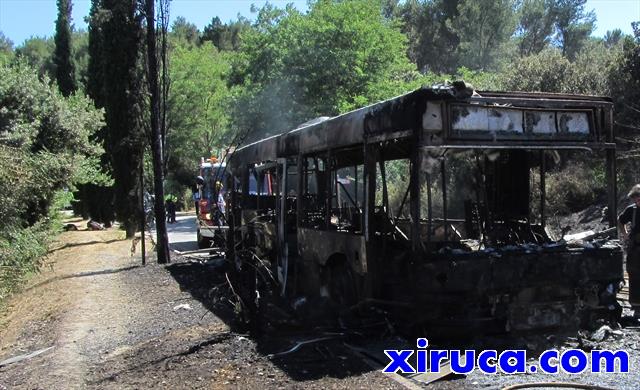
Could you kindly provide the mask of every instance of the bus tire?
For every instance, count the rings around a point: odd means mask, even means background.
[[[357,303],[357,291],[353,274],[351,268],[343,256],[332,257],[327,263],[327,274],[328,278],[327,282],[330,299],[336,306],[342,310],[350,308]]]

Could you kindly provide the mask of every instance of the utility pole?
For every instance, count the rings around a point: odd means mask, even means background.
[[[157,240],[157,260],[159,264],[169,263],[170,259],[164,202],[163,177],[163,163],[162,136],[160,130],[159,100],[158,71],[156,44],[155,18],[155,0],[146,0],[146,5],[147,34],[148,72],[148,76],[150,95],[151,117],[151,143],[154,177],[154,188],[155,198],[154,207],[156,218]]]

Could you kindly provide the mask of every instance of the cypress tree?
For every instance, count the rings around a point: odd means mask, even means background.
[[[114,182],[115,207],[116,217],[124,226],[128,237],[132,237],[136,230],[139,218],[138,207],[138,176],[137,172],[142,156],[142,146],[145,139],[144,130],[143,72],[140,61],[142,30],[139,16],[136,11],[137,0],[102,0],[102,7],[104,14],[102,25],[103,81],[105,117],[107,128],[105,136],[105,149],[110,160]]]
[[[75,73],[75,68],[71,58],[71,29],[70,24],[72,7],[71,0],[57,0],[58,14],[56,22],[54,61],[56,69],[56,78],[60,92],[66,97],[70,95],[76,90]]]
[[[103,53],[103,40],[102,25],[103,21],[102,0],[92,0],[88,21],[88,53],[89,55],[87,69],[87,79],[86,92],[98,108],[104,107],[104,94]]]
[[[88,25],[88,66],[86,88],[86,92],[93,101],[96,107],[103,108],[105,99],[104,84],[104,73],[102,24],[105,12],[101,9],[102,0],[92,0],[89,16],[86,20]],[[73,196],[79,201],[74,202],[74,211],[81,214],[85,218],[89,218],[102,223],[109,227],[115,218],[114,204],[114,186],[106,186],[88,183],[79,185]],[[107,135],[107,127],[105,126],[96,133],[93,139],[108,151],[108,147],[105,143]],[[112,172],[110,155],[105,153],[101,157],[101,166],[104,172]]]

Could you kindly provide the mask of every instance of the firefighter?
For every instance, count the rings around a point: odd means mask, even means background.
[[[219,181],[217,181],[216,184],[217,200],[216,204],[217,208],[216,213],[216,220],[219,226],[224,226],[224,215],[226,207],[226,203],[224,197],[224,188],[223,184]]]
[[[640,318],[640,214],[639,210],[640,206],[640,184],[636,184],[631,189],[627,196],[633,203],[626,207],[622,213],[618,216],[618,229],[620,238],[626,245],[626,268],[629,279],[629,301],[634,310],[634,317]],[[629,224],[629,229],[626,228]]]
[[[175,203],[172,195],[167,196],[166,204],[167,222],[170,223],[176,223],[176,205]]]

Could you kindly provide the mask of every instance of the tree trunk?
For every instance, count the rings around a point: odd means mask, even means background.
[[[163,176],[163,161],[162,136],[159,127],[159,101],[158,70],[156,46],[155,19],[155,0],[146,0],[147,39],[148,67],[148,77],[150,94],[151,118],[151,143],[154,177],[154,184],[155,202],[154,207],[156,219],[157,239],[156,250],[157,248],[157,261],[162,264],[170,262],[164,203]]]

